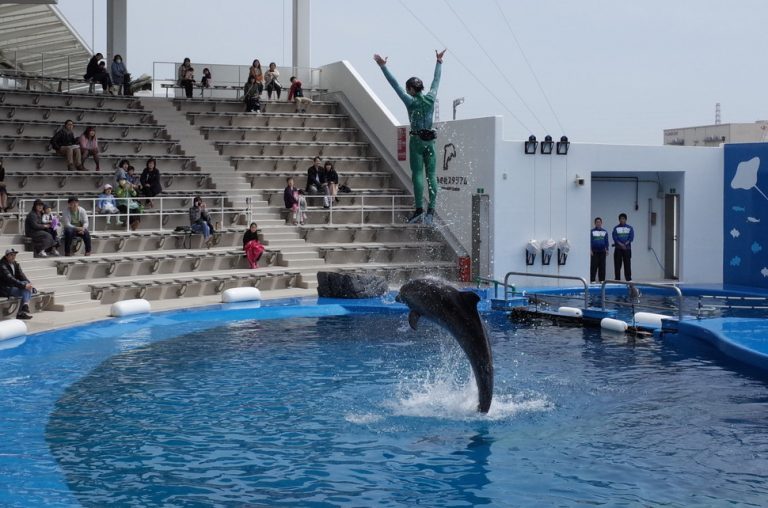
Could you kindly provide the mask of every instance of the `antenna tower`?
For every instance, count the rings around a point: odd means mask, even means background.
[[[720,126],[721,122],[721,106],[719,102],[717,102],[715,106],[715,124]]]

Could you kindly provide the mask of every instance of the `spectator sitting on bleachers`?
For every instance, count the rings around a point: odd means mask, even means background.
[[[133,189],[137,191],[137,195],[143,195],[143,186],[141,182],[141,176],[136,174],[135,167],[129,164],[127,171],[127,180],[131,185]]]
[[[5,181],[5,170],[2,159],[0,159],[0,211],[7,212],[10,208],[8,205],[8,200],[7,187]]]
[[[291,86],[289,90],[288,97],[287,99],[289,102],[293,100],[296,105],[296,112],[305,113],[307,105],[311,104],[312,100],[304,96],[302,85],[302,82],[294,76],[290,77]]]
[[[67,169],[71,171],[74,167],[79,170],[85,169],[82,167],[80,146],[75,138],[74,131],[74,122],[71,120],[66,120],[64,126],[58,129],[50,140],[50,144],[54,151],[67,159]]]
[[[162,188],[159,171],[156,167],[156,161],[154,158],[150,158],[147,162],[147,164],[140,177],[141,188],[143,195],[149,198],[155,197],[162,192]],[[147,199],[145,205],[150,208],[154,206],[151,199]]]
[[[326,191],[324,183],[321,180],[319,175],[323,168],[321,158],[316,156],[313,160],[313,165],[308,168],[307,173],[307,182],[305,188],[306,192],[311,195],[322,193]]]
[[[34,288],[16,261],[17,251],[12,248],[6,250],[4,256],[0,262],[0,296],[21,298],[22,303],[16,316],[16,319],[31,319],[29,304]]]
[[[276,93],[277,100],[281,99],[280,98],[282,87],[281,83],[279,81],[279,73],[274,62],[270,62],[268,71],[264,75],[266,91],[267,91],[267,97],[271,100],[273,91]]]
[[[25,219],[25,236],[31,240],[34,257],[47,257],[48,253],[55,255],[59,255],[55,250],[56,242],[51,232],[51,225],[43,223],[43,218],[44,204],[42,200],[38,199],[34,201],[31,211],[27,215]]]
[[[256,222],[252,222],[243,237],[243,248],[249,263],[250,268],[253,269],[258,268],[258,262],[264,251],[264,247],[260,242],[258,238],[258,230]]]
[[[96,212],[100,214],[108,214],[106,221],[107,224],[111,224],[111,214],[115,214],[119,213],[115,196],[112,194],[113,189],[112,185],[107,183],[103,187],[102,193],[100,194],[96,204]],[[118,219],[118,224],[120,225],[124,224]]]
[[[191,65],[191,62],[189,58],[185,58],[178,71],[178,85],[184,88],[187,99],[192,99],[194,80],[194,70]]]
[[[108,93],[113,94],[111,88],[111,80],[109,75],[106,71],[105,64],[101,67],[103,56],[101,53],[96,53],[88,62],[84,79],[91,81],[99,82],[101,84],[103,93]]]
[[[194,197],[193,206],[189,208],[190,229],[195,233],[203,235],[206,247],[211,248],[213,229],[210,223],[211,219],[206,207],[206,206],[201,197]]]
[[[291,220],[293,225],[297,225],[299,218],[299,197],[298,190],[295,186],[293,177],[288,177],[286,181],[287,184],[284,190],[284,202],[285,208],[291,210]]]
[[[91,155],[96,165],[95,170],[100,170],[99,148],[98,141],[94,127],[88,126],[78,140],[80,148],[82,165],[85,170],[84,161]]]
[[[326,161],[324,166],[325,172],[325,183],[328,189],[328,192],[330,196],[335,202],[339,202],[337,195],[339,183],[339,178],[337,173],[332,162],[330,161]]]
[[[118,91],[124,95],[130,95],[127,91],[130,85],[125,81],[127,70],[120,54],[116,54],[111,65],[111,76],[112,84],[118,87]]]
[[[78,198],[73,196],[69,198],[67,208],[64,210],[62,220],[64,236],[64,242],[65,256],[72,256],[72,245],[73,239],[77,236],[82,238],[85,248],[85,256],[90,256],[91,252],[91,239],[89,231],[89,224],[88,215],[85,209],[79,206],[79,202]]]
[[[204,68],[203,71],[203,76],[201,79],[201,87],[204,88],[210,88],[212,85],[212,76],[211,72],[208,68]],[[201,89],[201,97],[203,93]]]
[[[128,169],[130,166],[130,162],[126,159],[122,159],[119,163],[116,169],[115,176],[115,185],[119,185],[119,182],[121,179],[128,180]]]
[[[43,208],[42,223],[50,225],[49,231],[55,242],[55,247],[59,247],[58,230],[61,224],[57,213],[54,213],[50,204],[45,204]],[[55,248],[51,250],[51,255],[59,255],[58,251]]]
[[[264,74],[259,60],[255,59],[252,63],[252,65],[249,69],[249,78],[253,78],[257,88],[256,95],[260,97],[264,87]]]
[[[246,112],[252,112],[261,113],[261,107],[259,93],[259,87],[253,76],[249,76],[248,80],[244,87],[244,94],[243,99],[246,105]]]
[[[139,215],[143,210],[141,205],[137,200],[133,199],[137,196],[137,192],[127,179],[121,178],[118,186],[113,193],[117,199],[117,207],[120,212],[127,215],[130,210],[130,229],[135,231],[140,224],[141,219]]]

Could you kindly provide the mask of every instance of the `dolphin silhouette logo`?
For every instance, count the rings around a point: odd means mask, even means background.
[[[410,281],[402,286],[396,300],[406,304],[410,309],[408,320],[412,329],[416,329],[418,321],[422,316],[436,323],[446,329],[454,336],[469,360],[475,379],[478,390],[478,412],[488,413],[492,399],[494,378],[492,352],[485,328],[476,309],[480,299],[477,294],[470,292],[462,292],[447,284],[435,279],[422,278]]]

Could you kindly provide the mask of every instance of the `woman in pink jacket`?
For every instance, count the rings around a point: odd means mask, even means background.
[[[81,154],[81,160],[84,162],[89,155],[92,155],[96,165],[96,171],[100,170],[99,159],[99,149],[98,140],[96,136],[95,128],[91,126],[88,126],[80,137],[79,142]]]

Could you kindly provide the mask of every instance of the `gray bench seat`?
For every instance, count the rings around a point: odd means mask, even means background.
[[[167,135],[163,127],[151,125],[116,123],[92,122],[88,124],[96,129],[97,137],[125,138],[130,137],[134,139],[164,139]],[[31,135],[46,136],[51,137],[62,125],[61,121],[47,120],[33,120],[0,118],[0,135],[7,136],[23,135],[26,131]],[[76,134],[81,132],[78,127]]]
[[[277,141],[355,141],[359,132],[357,128],[337,127],[267,127],[263,126],[249,127],[205,126],[199,128],[206,138],[213,141],[230,141],[234,140],[247,141],[260,141],[264,142]]]
[[[165,139],[149,139],[107,138],[99,137],[100,156],[108,155],[110,150],[123,153],[130,152],[135,158],[139,154],[146,157],[167,154],[179,154],[179,142]],[[35,136],[27,135],[5,136],[0,135],[0,146],[4,146],[7,152],[38,154],[53,152],[50,142],[50,136]]]
[[[296,171],[301,168],[305,171],[308,166],[311,165],[311,159],[306,156],[286,156],[254,155],[252,156],[238,156],[229,158],[237,170],[247,171],[252,170],[262,170],[270,168],[276,171]],[[377,157],[357,156],[326,156],[324,160],[333,162],[340,175],[346,168],[352,165],[357,168],[364,167],[373,170],[381,160]]]
[[[37,293],[33,294],[30,303],[30,310],[34,312],[48,309],[54,304],[54,292],[44,291],[38,291]],[[21,298],[15,297],[0,297],[0,315],[4,318],[13,318],[18,311],[19,307],[21,304]]]
[[[346,157],[365,156],[370,144],[363,142],[337,141],[268,141],[264,142],[252,141],[218,141],[214,143],[221,154],[225,156],[243,156],[254,155],[263,156],[267,155],[276,156],[283,156],[288,153],[295,157],[300,156],[307,158],[318,156],[324,159],[331,156]]]
[[[37,105],[55,107],[63,106],[67,107],[71,106],[85,108],[95,108],[122,109],[141,109],[141,101],[135,97],[99,95],[74,93],[46,92],[38,91],[0,90],[0,104],[9,105]]]
[[[25,153],[9,152],[1,155],[6,162],[6,171],[10,170],[17,171],[41,169],[55,165],[66,166],[66,161],[61,155],[50,153],[43,154],[39,153],[33,154]],[[164,154],[150,156],[157,160],[157,167],[162,171],[169,168],[172,170],[176,169],[193,170],[196,168],[193,157],[185,155],[175,155]],[[102,165],[106,167],[116,167],[120,160],[125,159],[136,161],[136,154],[117,154],[107,153],[101,155]],[[32,163],[33,167],[29,164],[22,164],[25,162]],[[8,162],[13,160],[13,166]],[[143,158],[149,158],[148,155]]]
[[[41,118],[45,120],[50,119],[59,121],[63,124],[65,120],[70,119],[78,123],[87,124],[92,121],[101,121],[140,124],[155,124],[150,112],[144,110],[132,109],[90,108],[71,106],[16,105],[6,105],[0,104],[0,117],[24,119],[36,119]]]

